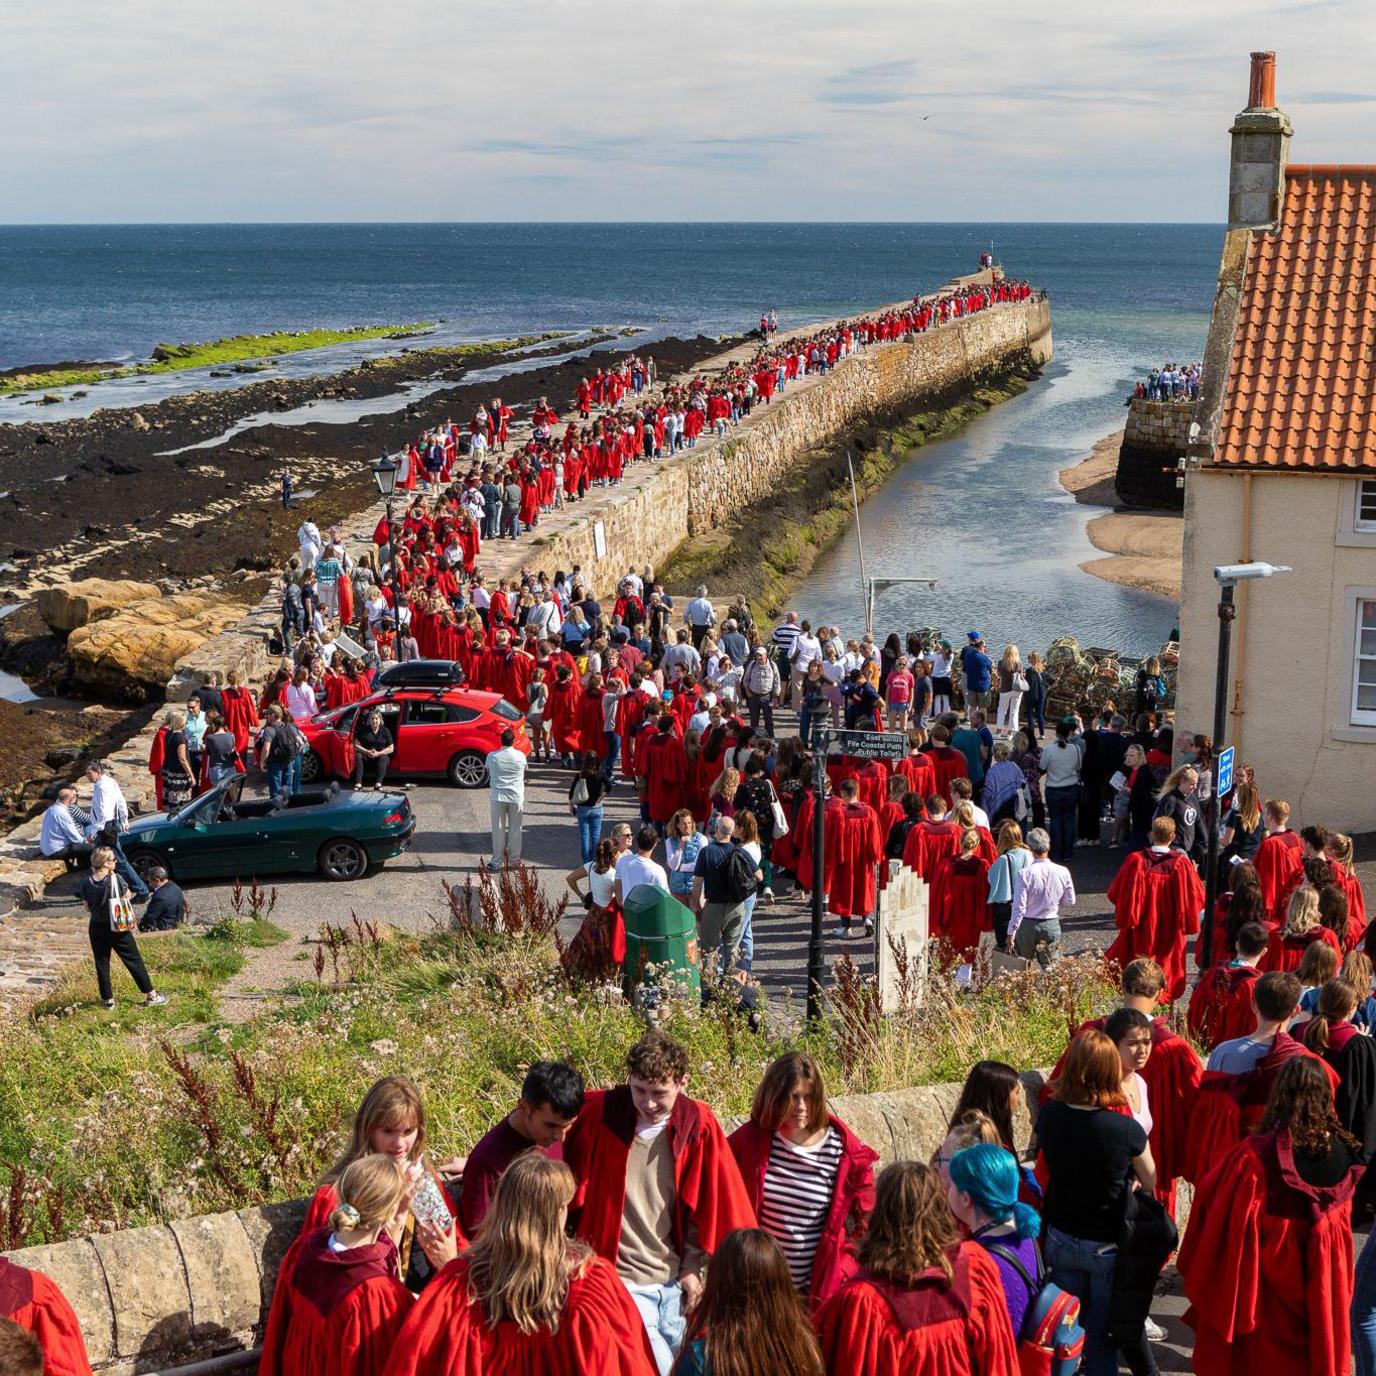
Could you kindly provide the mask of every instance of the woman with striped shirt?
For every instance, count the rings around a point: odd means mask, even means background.
[[[879,1156],[829,1111],[820,1067],[804,1052],[788,1052],[771,1064],[756,1092],[750,1119],[728,1139],[760,1224],[779,1243],[794,1283],[814,1311],[857,1270],[853,1247],[863,1233],[874,1196],[874,1165]]]

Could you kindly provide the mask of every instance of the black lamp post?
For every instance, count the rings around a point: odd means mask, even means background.
[[[403,634],[401,591],[398,580],[393,502],[399,466],[384,452],[380,459],[372,465],[372,472],[379,491],[385,502],[388,533],[389,579],[393,595],[393,613],[395,628],[397,659],[401,659],[401,646]]]
[[[1213,743],[1216,759],[1224,750],[1232,622],[1236,616],[1235,595],[1236,584],[1292,571],[1288,566],[1275,566],[1261,561],[1245,564],[1217,566],[1213,573],[1220,586],[1220,598],[1217,609],[1219,628],[1214,701]],[[1204,911],[1201,918],[1201,974],[1210,967],[1212,960],[1214,912],[1218,891],[1218,849],[1221,800],[1216,779],[1207,813],[1207,847]]]

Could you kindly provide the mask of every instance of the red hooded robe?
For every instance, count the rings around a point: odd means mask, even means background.
[[[373,1244],[336,1253],[329,1249],[330,1228],[323,1227],[300,1236],[290,1249],[279,1270],[258,1368],[260,1376],[380,1376],[414,1301],[397,1277],[397,1250],[385,1233]]]
[[[1160,965],[1166,977],[1166,998],[1172,1002],[1183,995],[1187,983],[1186,938],[1199,931],[1199,916],[1205,901],[1204,889],[1193,864],[1182,850],[1160,851],[1154,848],[1128,854],[1106,893],[1113,904],[1119,935],[1105,955],[1123,966],[1140,957],[1150,957]]]
[[[1225,961],[1206,971],[1191,994],[1187,1015],[1188,1027],[1192,1035],[1210,1050],[1223,1042],[1250,1035],[1257,1025],[1257,1016],[1252,1004],[1254,985],[1262,972],[1256,967]]]
[[[718,1120],[707,1105],[680,1093],[664,1128],[669,1138],[674,1173],[672,1236],[675,1247],[682,1251],[689,1221],[694,1225],[697,1243],[710,1258],[729,1231],[756,1226],[756,1219],[738,1169]],[[564,1158],[578,1184],[569,1215],[576,1233],[602,1257],[615,1265],[619,1249],[630,1146],[635,1135],[637,1115],[629,1086],[621,1085],[610,1090],[589,1092],[564,1145]]]
[[[460,1257],[447,1265],[421,1295],[396,1343],[384,1376],[593,1376],[657,1376],[646,1330],[629,1293],[612,1267],[596,1257],[571,1281],[556,1334],[543,1328],[526,1335],[510,1319],[491,1327],[480,1304],[471,1298],[468,1258]]]
[[[1332,1187],[1310,1186],[1299,1176],[1288,1131],[1254,1136],[1230,1150],[1200,1184],[1177,1263],[1191,1306],[1184,1317],[1195,1331],[1192,1368],[1200,1376],[1346,1376],[1351,1364],[1349,1316],[1353,1287],[1352,1195],[1362,1167],[1356,1167]]]
[[[576,679],[571,678],[567,680],[556,680],[550,684],[545,710],[545,719],[550,727],[556,751],[562,755],[573,754],[582,750],[579,715],[582,690]]]
[[[834,915],[866,917],[873,912],[876,896],[876,868],[883,855],[883,841],[876,812],[867,802],[841,802],[826,818],[825,850],[828,908]]]
[[[957,852],[943,857],[936,866],[930,897],[931,926],[930,936],[947,940],[961,962],[973,961],[982,932],[993,930],[988,900],[988,861],[977,854],[963,856]]]
[[[8,1318],[37,1337],[43,1354],[45,1376],[91,1376],[91,1369],[79,1323],[71,1306],[56,1284],[41,1272],[30,1270],[0,1256],[0,1318]]]
[[[638,751],[637,774],[648,779],[648,787],[645,797],[650,820],[663,824],[668,822],[683,803],[688,777],[688,764],[683,741],[672,731],[657,732],[641,744]]]
[[[1019,1360],[997,1264],[977,1242],[961,1242],[952,1249],[953,1283],[947,1289],[943,1272],[935,1268],[919,1277],[915,1286],[901,1287],[863,1272],[823,1306],[816,1318],[827,1372],[851,1376],[1015,1376],[1019,1376]]]
[[[948,817],[939,822],[920,820],[907,834],[902,864],[916,870],[927,884],[933,883],[938,863],[947,855],[959,855],[962,827]]]
[[[1280,906],[1283,898],[1292,888],[1297,876],[1302,876],[1302,842],[1297,833],[1287,830],[1264,836],[1253,859],[1260,881],[1262,894],[1273,921],[1283,921],[1284,913]]]

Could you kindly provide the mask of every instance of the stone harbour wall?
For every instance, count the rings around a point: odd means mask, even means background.
[[[1115,491],[1124,505],[1138,508],[1183,509],[1183,490],[1178,483],[1178,460],[1185,455],[1195,408],[1187,403],[1153,401],[1134,397],[1130,401],[1115,481]]]
[[[790,385],[769,407],[757,407],[748,421],[721,443],[703,444],[660,462],[654,481],[621,497],[615,494],[547,542],[526,563],[551,570],[579,565],[592,579],[599,595],[610,594],[627,567],[662,563],[685,538],[721,527],[766,493],[813,448],[828,441],[847,425],[874,414],[915,409],[1025,361],[1040,367],[1052,357],[1050,306],[1044,299],[1002,305],[901,342],[867,348],[842,361],[831,373]]]
[[[306,1201],[294,1202],[180,1220],[164,1225],[99,1235],[5,1253],[11,1260],[46,1274],[58,1284],[78,1314],[93,1369],[103,1376],[133,1376],[217,1357],[243,1354],[247,1363],[261,1336],[281,1261],[304,1221]],[[836,1096],[832,1110],[879,1153],[883,1163],[905,1159],[928,1160],[940,1146],[961,1088],[954,1083],[866,1095]],[[1024,1074],[1025,1104],[1035,1104],[1045,1073]],[[1025,1146],[1031,1134],[1031,1115],[1025,1107],[1017,1127],[1020,1145]],[[727,1118],[723,1124],[729,1133],[742,1120]]]

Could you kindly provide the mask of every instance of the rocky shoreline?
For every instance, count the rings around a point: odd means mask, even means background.
[[[1092,518],[1085,529],[1092,543],[1107,556],[1082,562],[1080,569],[1103,580],[1147,592],[1178,602],[1180,597],[1183,550],[1183,516],[1180,511],[1125,509],[1119,504],[1113,483],[1123,436],[1121,429],[1096,442],[1088,458],[1059,472],[1060,484],[1082,504],[1110,508],[1110,513]]]

